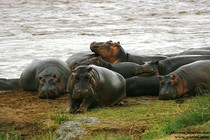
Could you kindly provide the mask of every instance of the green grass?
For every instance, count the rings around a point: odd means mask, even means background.
[[[22,140],[21,137],[15,134],[4,133],[0,133],[0,140]]]
[[[68,120],[70,118],[65,114],[56,114],[54,115],[50,118],[60,124],[63,122]]]
[[[155,126],[149,130],[148,131],[142,138],[143,139],[152,139],[157,138],[164,137],[167,135],[182,131],[182,129],[186,128],[190,126],[195,126],[201,124],[203,124],[209,120],[210,120],[210,94],[206,94],[202,96],[198,96],[193,99],[190,100],[190,103],[185,105],[181,111],[181,114],[177,116],[172,118],[168,118],[168,120],[164,122],[159,125]],[[192,128],[192,132],[195,132],[194,130]],[[183,133],[188,131],[184,130]],[[199,132],[202,130],[198,130],[200,131],[196,131]],[[210,131],[210,126],[209,129]],[[189,129],[188,132],[190,131]]]
[[[87,124],[80,122],[87,132],[83,139],[98,140],[124,140],[149,139],[166,138],[172,134],[179,132],[199,132],[203,130],[209,133],[210,129],[210,94],[204,94],[206,95],[191,98],[186,100],[183,104],[178,104],[173,100],[166,101],[154,100],[143,100],[139,103],[127,106],[103,107],[92,109],[87,112],[83,114],[70,114],[62,112],[54,114],[50,116],[45,124],[49,124],[47,128],[54,128],[48,130],[50,131],[40,136],[34,136],[37,137],[33,140],[51,140],[55,139],[54,132],[59,125],[65,121],[70,120],[74,120],[75,117],[98,117],[101,122],[99,125],[93,125]],[[20,137],[15,135],[3,134],[0,133],[0,140],[20,140]],[[210,136],[208,133],[207,136]]]

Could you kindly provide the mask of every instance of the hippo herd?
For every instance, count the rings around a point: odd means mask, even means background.
[[[118,103],[127,96],[142,96],[146,95],[153,96],[158,96],[160,100],[177,99],[187,95],[197,95],[210,90],[210,47],[188,49],[178,54],[158,55],[148,56],[144,55],[139,56],[128,53],[122,48],[120,42],[106,41],[108,42],[92,42],[90,45],[90,51],[80,52],[69,57],[65,62],[57,59],[51,58],[40,60],[39,59],[35,60],[24,69],[19,79],[8,79],[0,78],[0,90],[9,90],[22,89],[28,91],[38,91],[39,98],[55,99],[61,95],[67,93],[68,95],[69,109],[69,113],[81,113],[85,112],[90,108],[98,106],[111,106]]]

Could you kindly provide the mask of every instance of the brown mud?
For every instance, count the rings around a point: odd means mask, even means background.
[[[41,99],[37,96],[37,92],[31,92],[19,90],[17,91],[1,91],[0,94],[0,132],[7,133],[14,133],[19,135],[24,138],[29,139],[48,133],[50,130],[55,132],[56,128],[50,127],[52,121],[51,118],[52,115],[63,113],[66,111],[68,105],[67,102],[67,95],[63,95],[63,96],[54,100],[46,99]],[[158,100],[157,97],[136,97],[134,98],[128,98],[124,99],[123,106],[129,106],[141,104],[143,102]],[[104,126],[103,130],[98,129],[93,131],[89,133],[95,134],[99,131],[104,131],[106,128],[106,132],[115,130],[123,134],[125,131],[131,133],[131,130],[123,125],[127,123],[122,123],[122,127],[119,123],[120,128],[114,127],[108,122],[104,122]],[[134,131],[137,131],[132,133],[141,133],[145,130],[141,129]],[[113,108],[122,107],[118,105],[117,106],[113,106]],[[137,121],[135,124],[138,125]]]

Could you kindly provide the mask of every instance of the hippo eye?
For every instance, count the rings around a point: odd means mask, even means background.
[[[40,79],[40,84],[45,85],[43,84],[47,81],[43,78],[40,78],[42,79],[38,78]]]
[[[163,86],[164,85],[164,81],[160,81],[160,85]]]
[[[42,80],[42,77],[37,78],[40,80]]]
[[[53,78],[56,78],[56,75],[53,75]]]

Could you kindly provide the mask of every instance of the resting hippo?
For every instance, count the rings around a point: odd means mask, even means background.
[[[19,78],[15,79],[10,79],[0,78],[0,90],[14,90],[21,89]]]
[[[177,55],[210,55],[210,50],[189,50],[182,52]]]
[[[67,86],[67,90],[70,94],[69,95],[69,112],[72,113],[81,113],[86,112],[89,107],[91,106],[93,107],[98,105],[101,106],[111,106],[117,103],[123,99],[126,95],[126,86],[125,79],[119,74],[105,68],[93,65],[82,65],[77,67],[73,70],[72,75],[69,79],[68,82]]]
[[[200,60],[210,60],[210,56],[206,55],[181,55],[183,56],[178,56],[172,57],[159,61],[152,61],[140,66],[139,67],[137,71],[137,75],[165,75],[175,70],[181,66],[187,64]]]
[[[125,50],[121,47],[120,42],[114,43],[112,41],[108,41],[106,42],[92,42],[90,45],[90,49],[98,55],[102,57],[102,58],[108,62],[112,63],[127,62],[133,62],[138,64],[142,64],[142,61],[162,60],[168,57],[164,56],[139,56],[131,54],[125,52]]]
[[[127,78],[126,81],[126,95],[129,96],[143,96],[147,95],[152,96],[158,96],[159,94],[159,78],[155,76],[134,76],[130,78]]]
[[[199,94],[203,93],[202,92],[210,90],[210,60],[201,60],[183,66],[165,76],[161,77],[160,78],[160,87],[161,89],[159,93],[159,99],[174,99],[182,96],[186,94],[187,93],[194,95]]]
[[[53,99],[57,97],[64,92],[66,85],[68,79],[70,75],[70,70],[65,62],[56,59],[50,58],[49,59],[41,60],[35,60],[27,67],[25,69],[22,73],[20,77],[20,82],[21,86],[24,90],[31,91],[37,91],[38,89],[39,97],[42,98],[48,98]]]
[[[90,58],[95,57],[98,55],[91,53],[93,52],[87,51],[83,51],[85,52],[81,52],[74,54],[67,59],[66,62],[68,65],[70,69],[71,70],[72,70],[78,66],[79,64],[85,60],[89,59]]]
[[[171,57],[181,55],[210,55],[210,47],[203,47],[199,48],[191,48],[182,52],[173,54],[168,54],[165,56]]]
[[[83,65],[88,65],[93,64],[99,66],[104,67],[111,70],[116,72],[120,74],[125,78],[129,78],[136,75],[137,69],[140,65],[136,63],[130,62],[123,62],[115,64],[110,64],[112,63],[107,62],[101,58],[99,57],[94,57],[92,58],[91,58],[81,63]]]

